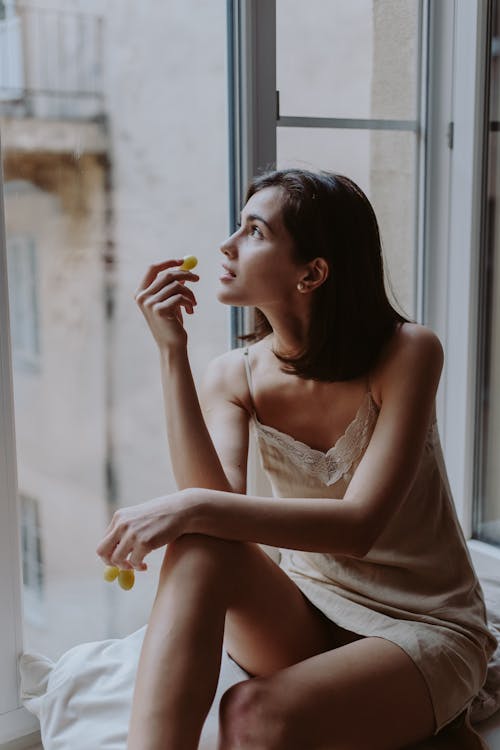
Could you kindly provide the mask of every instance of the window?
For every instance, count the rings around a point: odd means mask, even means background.
[[[492,350],[492,341],[484,323],[492,317],[492,310],[485,296],[485,281],[492,278],[486,267],[485,203],[492,194],[492,181],[485,190],[485,154],[487,150],[485,114],[488,110],[490,41],[493,3],[474,2],[432,3],[430,7],[431,49],[430,54],[428,179],[426,183],[426,194],[425,319],[441,336],[446,354],[439,405],[439,422],[447,468],[456,508],[478,574],[499,578],[500,549],[491,535],[486,543],[482,523],[495,506],[484,507],[485,416],[490,419],[493,397],[486,408],[485,374],[490,371],[485,366],[485,353]]]
[[[22,96],[24,84],[22,45],[22,34],[21,21],[16,12],[16,7],[13,0],[0,0],[0,101],[16,101]]]
[[[114,510],[176,489],[168,459],[157,348],[132,295],[152,262],[193,252],[200,258],[199,308],[186,321],[195,378],[200,378],[208,361],[227,348],[227,309],[215,300],[217,248],[227,232],[225,95],[225,7],[222,0],[194,20],[189,6],[179,2],[175,23],[168,4],[155,14],[150,3],[119,19],[103,2],[100,17],[81,11],[27,13],[26,58],[41,56],[38,22],[54,43],[47,64],[31,82],[33,101],[53,90],[63,97],[67,55],[85,65],[85,71],[72,77],[71,90],[55,122],[53,108],[37,107],[27,122],[22,111],[3,144],[6,225],[14,379],[19,498],[36,498],[36,505],[23,499],[23,573],[28,596],[24,626],[25,647],[54,658],[77,642],[124,635],[143,625],[151,606],[162,551],[152,556],[150,573],[139,577],[133,590],[127,593],[104,582],[95,550]],[[82,106],[89,92],[87,71],[102,66],[102,48],[97,45],[97,30],[106,31],[107,87],[98,92],[107,118],[95,120],[94,111]],[[123,58],[123,47],[140,38],[141,55]],[[42,365],[33,377],[26,378],[26,366],[40,363],[40,340],[43,344]],[[195,49],[179,70],[179,46]],[[22,141],[18,133],[29,126],[30,138]],[[40,613],[43,572],[43,618]]]
[[[423,308],[423,276],[424,208],[421,198],[425,178],[426,94],[428,23],[427,4],[410,0],[398,3],[340,0],[334,4],[313,0],[306,14],[299,0],[278,0],[249,6],[229,2],[234,42],[230,63],[233,67],[231,111],[234,117],[235,210],[239,210],[247,177],[270,166],[297,166],[343,172],[358,182],[375,206],[384,242],[389,295],[393,292],[407,314],[421,319]],[[253,17],[245,26],[245,12]],[[245,324],[243,315],[234,326]]]
[[[489,87],[485,123],[485,148],[486,156],[484,174],[484,219],[481,249],[482,256],[479,301],[481,313],[479,320],[479,365],[477,419],[476,507],[475,530],[479,539],[500,545],[500,465],[498,459],[498,447],[500,439],[500,200],[500,93],[500,2],[492,0],[488,42],[486,52],[489,71]]]
[[[14,234],[7,239],[7,256],[9,275],[9,283],[10,305],[12,313],[11,333],[13,354],[16,367],[28,370],[38,370],[40,363],[39,328],[38,309],[38,284],[36,254],[34,237]]]
[[[43,602],[44,574],[42,554],[42,532],[40,521],[39,505],[36,499],[21,494],[19,498],[21,509],[21,529],[24,599],[24,612],[26,620],[36,626],[43,625]]]
[[[422,319],[424,298],[423,251],[424,237],[424,204],[422,197],[425,178],[427,48],[428,40],[428,15],[426,3],[411,0],[397,3],[343,0],[334,3],[312,0],[306,12],[300,0],[246,3],[228,1],[229,12],[231,85],[230,89],[232,192],[231,218],[235,226],[249,176],[265,168],[297,166],[345,173],[359,183],[373,204],[380,223],[389,295],[408,316]],[[239,310],[233,311],[233,346],[241,345],[236,336],[252,325],[251,316]],[[255,488],[266,495],[270,490],[253,455],[250,464]]]
[[[277,124],[277,167],[297,166],[343,173],[355,180],[370,198],[379,221],[388,275],[388,291],[411,317],[421,317],[421,281],[419,269],[422,243],[419,201],[420,182],[424,180],[425,102],[426,60],[424,3],[407,0],[395,3],[367,0],[337,0],[334,4],[311,0],[306,15],[301,0],[276,0],[277,37],[276,43],[279,114]]]
[[[0,244],[0,497],[0,600],[7,603],[0,621],[0,745],[35,723],[19,706],[17,656],[24,649],[55,658],[78,642],[125,635],[144,625],[150,610],[163,552],[150,556],[150,571],[139,576],[131,592],[105,582],[95,550],[115,509],[175,490],[167,448],[157,347],[132,296],[150,263],[193,253],[199,257],[198,309],[186,319],[193,376],[199,383],[208,361],[228,348],[228,309],[215,300],[220,243],[227,235],[226,6],[222,0],[194,9],[191,3],[139,3],[130,14],[115,14],[106,2],[83,0],[62,11],[29,6],[22,16],[28,99],[15,103],[0,96],[0,120],[4,185],[6,243]],[[20,607],[24,588],[24,617]]]

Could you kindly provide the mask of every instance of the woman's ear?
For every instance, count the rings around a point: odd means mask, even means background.
[[[323,257],[316,258],[308,264],[304,275],[302,275],[300,282],[301,286],[300,291],[312,291],[322,285],[328,277],[329,273],[329,265]]]

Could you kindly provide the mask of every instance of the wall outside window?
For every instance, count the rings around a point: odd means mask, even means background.
[[[20,491],[38,499],[43,559],[44,590],[37,617],[24,617],[25,648],[55,657],[80,641],[124,635],[145,624],[155,592],[155,573],[162,555],[154,557],[150,574],[139,577],[134,589],[126,594],[102,581],[102,566],[94,551],[114,510],[176,489],[166,443],[157,347],[132,296],[150,263],[194,252],[200,258],[200,278],[197,314],[186,322],[190,334],[192,363],[197,380],[212,357],[227,348],[227,309],[214,301],[218,247],[227,232],[227,193],[225,7],[221,0],[202,15],[196,3],[176,3],[162,6],[99,2],[50,5],[36,0],[20,16],[24,29],[25,58],[45,61],[30,72],[26,110],[5,107],[3,157],[14,357],[14,392]],[[37,370],[20,366],[19,348],[34,333],[35,316],[41,342]],[[96,121],[87,94],[96,80],[102,82],[106,119]],[[28,264],[28,246],[19,239],[30,236],[37,247],[37,264]],[[39,42],[45,33],[52,40],[45,60]],[[32,590],[25,586],[26,614],[33,611]],[[81,72],[67,64],[68,57],[83,64]],[[28,269],[38,296],[30,295]],[[97,28],[103,33],[101,49],[96,43]],[[30,303],[37,301],[37,317]]]

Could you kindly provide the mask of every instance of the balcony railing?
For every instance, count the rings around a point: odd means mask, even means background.
[[[92,14],[15,5],[0,21],[0,113],[47,118],[82,119],[96,119],[104,115],[103,76],[103,18]]]

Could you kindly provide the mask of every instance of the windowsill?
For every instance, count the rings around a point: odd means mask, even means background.
[[[0,750],[43,750],[43,745],[42,747],[40,732],[35,732],[18,739],[10,741],[5,744],[0,745]]]
[[[485,577],[500,582],[500,548],[496,546],[474,539],[469,539],[467,543],[478,578]]]
[[[41,743],[38,719],[23,707],[19,708],[0,715],[0,750],[28,750]]]

